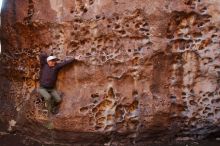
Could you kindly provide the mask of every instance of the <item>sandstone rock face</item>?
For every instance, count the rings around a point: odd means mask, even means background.
[[[141,144],[151,141],[188,138],[193,139],[200,139],[220,131],[220,35],[219,25],[220,0],[101,0],[6,0],[4,4],[2,15],[2,27],[1,31],[2,47],[0,70],[0,94],[1,100],[0,105],[1,121],[10,123],[10,130],[16,129],[35,139],[46,143],[69,144],[77,143],[98,145],[103,144],[110,145]],[[63,101],[60,108],[59,114],[48,117],[44,109],[44,103],[34,91],[38,87],[39,71],[39,62],[38,55],[42,51],[56,55],[62,60],[66,58],[81,55],[84,59],[65,68],[60,72],[57,87],[62,95]]]

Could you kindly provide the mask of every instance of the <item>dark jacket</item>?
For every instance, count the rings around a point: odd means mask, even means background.
[[[56,64],[55,67],[49,67],[49,65],[48,65],[46,60],[48,56],[46,55],[48,54],[41,54],[40,57],[40,86],[46,88],[50,89],[55,87],[56,83],[59,70],[65,66],[66,65],[71,63],[76,59],[72,59],[65,61],[64,61],[61,63]]]

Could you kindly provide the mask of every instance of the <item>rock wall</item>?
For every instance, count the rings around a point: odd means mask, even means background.
[[[111,145],[140,144],[155,141],[181,140],[187,137],[191,139],[201,139],[220,131],[220,47],[220,21],[219,17],[220,9],[218,0],[99,0],[8,0],[3,2],[1,35],[2,43],[2,51],[0,65],[0,93],[1,101],[0,105],[1,121],[9,123],[9,131],[17,130],[39,141],[46,143],[69,144],[77,143],[98,145],[103,144]],[[39,71],[39,61],[38,54],[43,51],[58,56],[61,60],[79,55],[83,56],[83,60],[66,67],[60,72],[57,87],[62,95],[63,101],[58,114],[48,118],[47,113],[44,108],[44,103],[34,91],[38,87]]]

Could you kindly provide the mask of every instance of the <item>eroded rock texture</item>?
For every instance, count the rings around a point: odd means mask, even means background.
[[[102,144],[113,145],[143,144],[150,141],[183,139],[187,137],[194,139],[204,138],[213,133],[219,132],[220,116],[220,33],[219,29],[220,23],[219,15],[220,11],[220,1],[214,0],[89,0],[7,0],[2,11],[2,28],[1,32],[2,43],[0,87],[1,104],[0,102],[1,119],[4,123],[9,121],[9,130],[17,129],[27,135],[46,143],[71,144],[75,143],[98,145]],[[41,50],[52,53],[62,59],[79,55],[83,56],[83,60],[75,63],[67,67],[60,72],[57,87],[62,94],[63,99],[59,114],[48,118],[44,107],[44,103],[34,91],[38,86],[39,61],[38,56]]]

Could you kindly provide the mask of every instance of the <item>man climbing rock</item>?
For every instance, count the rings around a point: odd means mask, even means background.
[[[58,74],[60,70],[61,69],[65,66],[75,61],[80,59],[80,56],[76,57],[74,58],[76,59],[70,59],[66,61],[60,62],[62,63],[57,63],[58,59],[56,56],[49,56],[45,53],[41,53],[43,54],[40,54],[40,86],[38,90],[39,94],[44,97],[46,104],[47,109],[48,107],[48,112],[55,112],[52,110],[54,107],[54,105],[58,105],[60,104],[62,99],[55,88]]]

